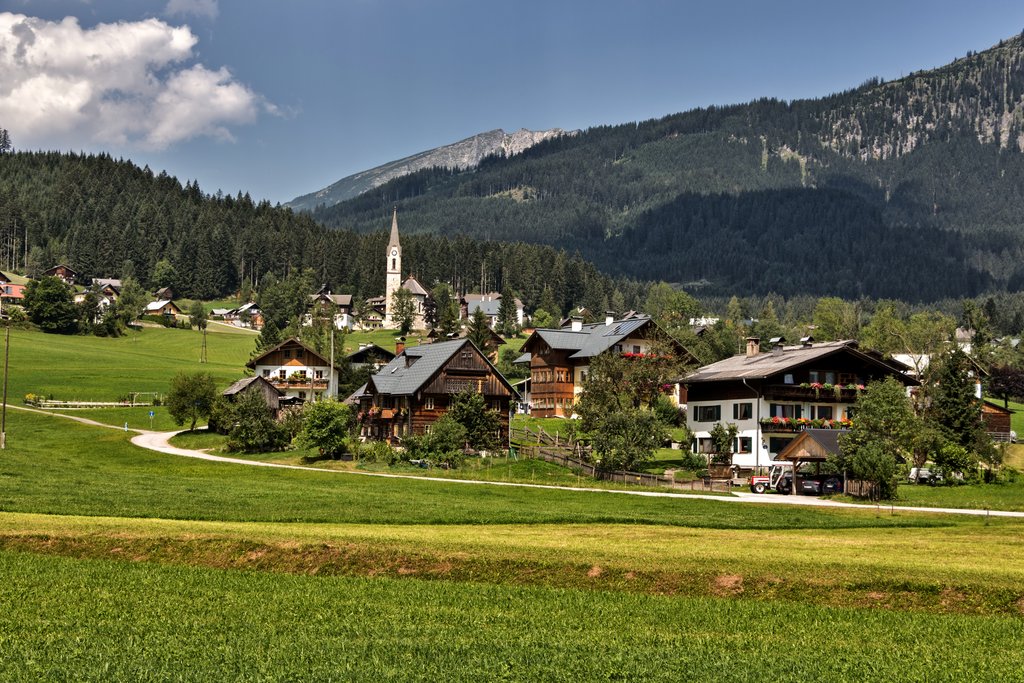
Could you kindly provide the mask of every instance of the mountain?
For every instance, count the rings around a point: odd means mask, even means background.
[[[691,285],[706,295],[766,293],[885,297],[925,302],[999,290],[1020,291],[1024,283],[1024,45],[1019,35],[942,67],[888,82],[873,78],[853,89],[815,99],[788,101],[764,99],[744,104],[701,108],[654,120],[593,128],[572,136],[553,137],[511,157],[490,156],[475,167],[456,173],[427,169],[392,180],[371,193],[314,212],[314,217],[328,226],[364,231],[376,229],[387,207],[398,203],[404,234],[415,231],[547,244],[578,252],[608,273]]]
[[[559,129],[540,131],[529,131],[524,128],[510,134],[498,129],[479,134],[452,144],[426,151],[364,171],[346,177],[316,192],[295,198],[285,205],[297,211],[312,210],[321,205],[330,206],[359,195],[383,184],[390,180],[424,169],[434,167],[460,170],[475,167],[485,157],[498,154],[510,156],[520,153],[542,141],[568,133]]]

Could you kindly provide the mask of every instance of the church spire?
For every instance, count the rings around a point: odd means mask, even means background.
[[[388,246],[388,251],[390,252],[391,247],[400,247],[397,218],[397,206],[394,209],[390,238]]]

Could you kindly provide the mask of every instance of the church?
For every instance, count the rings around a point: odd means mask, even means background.
[[[413,329],[421,329],[425,328],[424,315],[424,305],[429,293],[411,274],[403,283],[402,278],[402,250],[399,237],[396,207],[393,216],[390,237],[386,253],[386,275],[385,294],[383,303],[384,313],[382,326],[387,329],[398,329],[400,324],[395,315],[393,298],[396,291],[402,288],[410,292],[413,305]]]

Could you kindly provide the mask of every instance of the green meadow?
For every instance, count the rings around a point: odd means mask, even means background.
[[[0,680],[524,680],[905,681],[1024,680],[1020,660],[1024,631],[1024,520],[912,513],[895,508],[833,509],[645,496],[378,476],[385,472],[294,470],[210,462],[138,450],[122,430],[77,424],[58,416],[8,410],[8,447],[0,456]],[[162,391],[175,371],[206,369],[224,385],[240,375],[254,338],[231,331],[209,334],[210,363],[199,366],[196,332],[148,329],[123,339],[61,338],[22,331],[12,333],[11,393],[46,392],[65,399],[104,400],[128,391]],[[543,463],[496,461],[480,478],[524,478],[549,484]],[[148,408],[74,411],[75,415],[148,428]],[[199,433],[176,437],[183,447],[216,448],[217,438]],[[156,428],[168,427],[157,408]]]

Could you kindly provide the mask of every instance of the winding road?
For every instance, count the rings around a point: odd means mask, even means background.
[[[512,487],[615,494],[661,498],[696,499],[723,502],[778,505],[798,505],[814,507],[865,509],[890,507],[832,501],[808,496],[786,496],[733,492],[731,496],[716,496],[687,493],[676,493],[660,491],[624,490],[493,481],[471,480],[346,470],[331,470],[315,467],[265,462],[215,455],[201,451],[176,447],[169,444],[169,439],[184,430],[165,432],[134,429],[127,429],[136,434],[130,441],[136,446],[164,454],[239,465],[320,472],[326,474],[351,475],[439,482],[451,484]],[[892,510],[912,512],[1017,518],[1024,518],[1024,512],[995,510],[925,507],[891,506]],[[19,406],[8,406],[13,409],[63,418],[93,426],[124,431],[124,428],[76,416]]]

